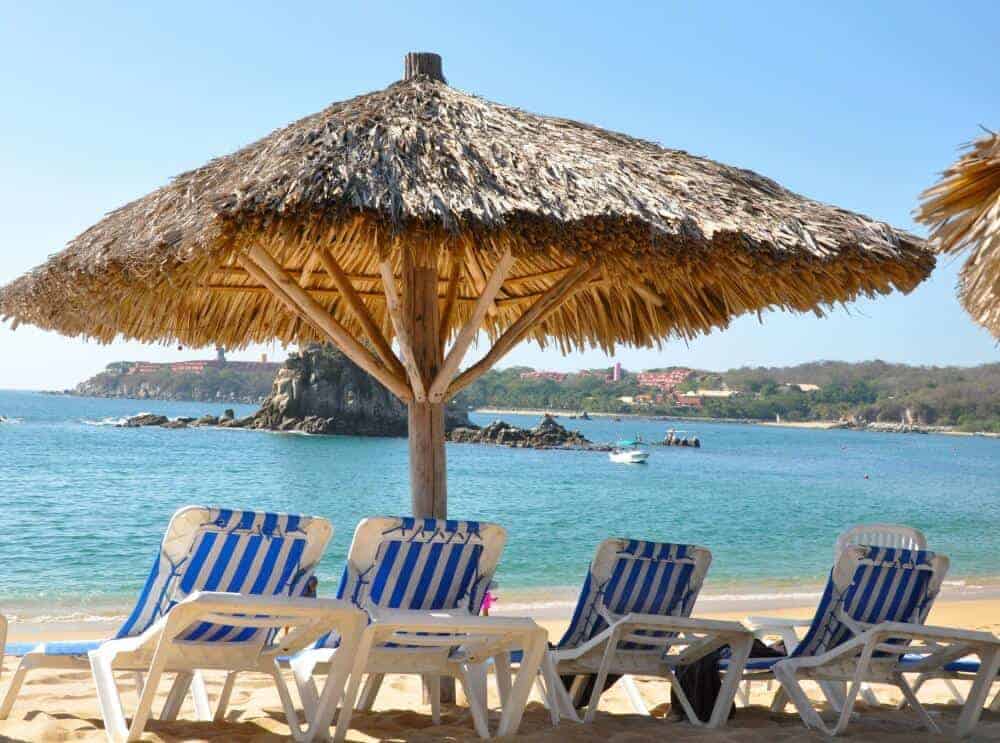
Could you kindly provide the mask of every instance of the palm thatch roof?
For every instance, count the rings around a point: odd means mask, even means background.
[[[921,195],[922,203],[917,212],[917,219],[931,228],[936,249],[943,253],[971,252],[960,274],[959,292],[962,303],[973,318],[1000,340],[1000,135],[991,132],[965,146],[966,152],[949,168],[943,172],[941,180]]]
[[[469,318],[491,272],[508,250],[515,260],[481,326],[494,340],[515,323],[527,307],[583,265],[592,267],[582,287],[522,335],[567,349],[594,346],[610,352],[617,343],[644,346],[708,331],[743,313],[769,308],[822,312],[825,305],[914,287],[932,271],[934,259],[918,238],[876,220],[800,196],[756,173],[579,122],[533,114],[462,92],[431,75],[419,74],[381,90],[335,104],[177,178],[155,192],[116,209],[31,273],[0,289],[0,316],[110,343],[116,336],[197,346],[219,343],[234,349],[255,341],[309,342],[322,337],[315,327],[293,314],[239,262],[239,255],[254,246],[267,250],[279,265],[356,337],[364,331],[340,283],[345,277],[389,340],[395,332],[386,308],[378,262],[389,256],[399,269],[404,258],[438,269],[444,337],[454,336]]]

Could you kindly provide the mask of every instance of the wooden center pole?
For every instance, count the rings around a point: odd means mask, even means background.
[[[447,491],[445,450],[444,401],[433,402],[425,398],[410,400],[408,407],[410,477],[413,516],[447,518]],[[404,300],[404,316],[409,324],[409,339],[412,344],[412,352],[425,390],[430,387],[442,364],[442,352],[440,338],[440,314],[438,300],[438,281],[437,256],[435,252],[417,261],[403,259],[402,265]]]

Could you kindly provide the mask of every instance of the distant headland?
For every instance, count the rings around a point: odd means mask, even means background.
[[[741,367],[722,372],[676,367],[631,371],[620,366],[567,372],[517,367],[490,371],[460,394],[451,409],[537,413],[551,412],[563,415],[628,415],[765,423],[816,428],[842,427],[901,432],[1000,432],[1000,363],[968,367],[911,366],[877,361],[855,363],[823,361],[787,367]],[[215,359],[158,364],[146,362],[116,362],[67,393],[76,395],[262,404],[282,377],[303,377],[302,364],[315,357],[315,350],[302,356],[294,354],[290,364],[227,361],[221,349]],[[309,410],[309,394],[291,417],[330,416],[326,409]]]

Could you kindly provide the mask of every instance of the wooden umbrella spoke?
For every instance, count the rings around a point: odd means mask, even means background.
[[[279,264],[262,247],[254,246],[238,259],[245,269],[266,287],[296,315],[315,327],[355,363],[370,374],[404,401],[411,399],[412,395],[404,380],[397,377],[381,365],[371,352],[360,343],[321,305],[289,276]]]
[[[497,340],[481,360],[454,379],[447,391],[445,397],[450,398],[470,385],[491,368],[541,322],[579,289],[585,286],[602,271],[600,266],[583,263],[576,267],[555,284],[518,318]]]
[[[476,336],[489,309],[502,286],[505,277],[515,261],[508,248],[498,261],[479,298],[469,318],[461,330],[437,374],[428,392],[428,399],[433,402],[441,402],[469,346]]]
[[[426,401],[426,386],[414,353],[414,349],[409,326],[403,314],[403,310],[396,284],[391,260],[380,261],[379,267],[382,278],[386,300],[387,310],[392,322],[397,341],[413,394],[413,399],[418,402]]]
[[[392,350],[388,342],[371,315],[355,288],[329,250],[325,249],[319,249],[319,258],[324,268],[359,321],[366,335],[371,342],[377,355],[389,370],[399,377],[405,376],[406,372],[403,366]]]

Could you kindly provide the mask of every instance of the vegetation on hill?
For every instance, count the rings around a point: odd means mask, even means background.
[[[78,385],[72,393],[81,395],[100,397],[124,397],[142,399],[240,402],[253,404],[263,401],[271,391],[274,375],[273,371],[209,367],[199,373],[174,372],[167,368],[148,373],[125,373],[131,364],[120,362],[109,366],[104,371]]]
[[[789,367],[744,367],[723,372],[696,371],[676,390],[682,393],[700,389],[727,389],[739,393],[729,398],[703,398],[701,408],[679,407],[668,394],[658,401],[634,400],[658,390],[639,386],[634,374],[626,374],[620,383],[607,382],[600,376],[571,375],[561,382],[543,379],[521,379],[521,373],[531,370],[521,366],[488,372],[464,392],[464,400],[469,406],[577,410],[613,413],[641,412],[656,415],[676,415],[771,420],[778,416],[787,421],[833,420],[852,418],[869,422],[908,422],[921,425],[955,426],[963,430],[1000,431],[1000,363],[969,367],[919,367],[875,361],[854,363],[824,361]],[[803,392],[794,384],[816,384],[820,390]],[[619,398],[634,398],[631,404]]]

